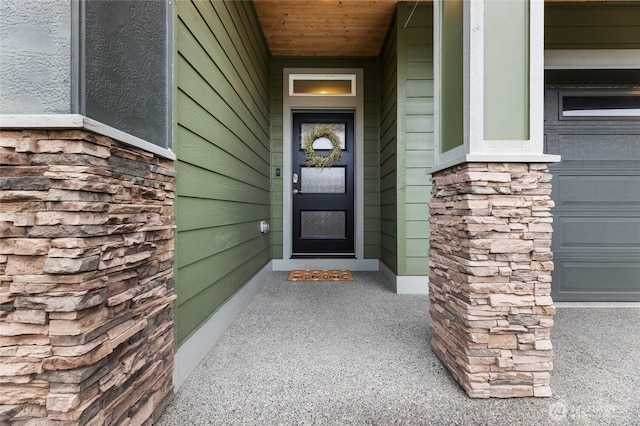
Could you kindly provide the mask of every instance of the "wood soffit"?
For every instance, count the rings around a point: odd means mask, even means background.
[[[272,56],[377,56],[382,46],[398,0],[253,0],[258,17]],[[587,3],[593,0],[545,0],[545,3]],[[612,0],[598,0],[593,3],[608,3]],[[420,3],[431,3],[431,0],[421,0]],[[416,3],[409,0],[408,5],[412,7]]]
[[[380,50],[396,6],[397,0],[254,0],[255,8],[272,55],[277,56],[377,56]]]

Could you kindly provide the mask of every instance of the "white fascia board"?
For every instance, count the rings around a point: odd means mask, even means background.
[[[551,70],[556,69],[640,69],[640,49],[548,49],[544,51],[544,67]]]

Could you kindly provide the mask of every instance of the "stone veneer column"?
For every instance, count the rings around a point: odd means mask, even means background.
[[[91,132],[78,130],[52,130],[48,131],[7,131],[0,134],[1,189],[0,206],[0,423],[67,424],[149,424],[159,415],[172,396],[173,344],[173,289],[174,227],[173,206],[175,173],[172,161]]]
[[[552,225],[551,177],[545,164],[499,163],[466,163],[433,173],[433,195],[430,205],[431,222],[429,291],[433,350],[471,397],[487,397],[550,396],[550,375],[553,354],[550,333],[555,311],[550,294],[553,264],[551,249]]]

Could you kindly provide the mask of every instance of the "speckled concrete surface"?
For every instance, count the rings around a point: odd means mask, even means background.
[[[554,397],[545,399],[475,400],[468,398],[430,350],[428,300],[427,296],[397,295],[389,290],[379,273],[355,272],[355,282],[327,283],[286,283],[286,273],[274,272],[260,289],[252,302],[231,326],[179,391],[158,425],[417,425],[591,425],[640,425],[640,308],[620,309],[563,308],[558,311],[553,336],[556,354],[552,385]]]

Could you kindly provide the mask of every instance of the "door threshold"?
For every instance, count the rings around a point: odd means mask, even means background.
[[[378,259],[338,258],[305,258],[293,259],[273,259],[273,271],[289,271],[293,269],[348,269],[352,271],[379,271],[379,263]]]

